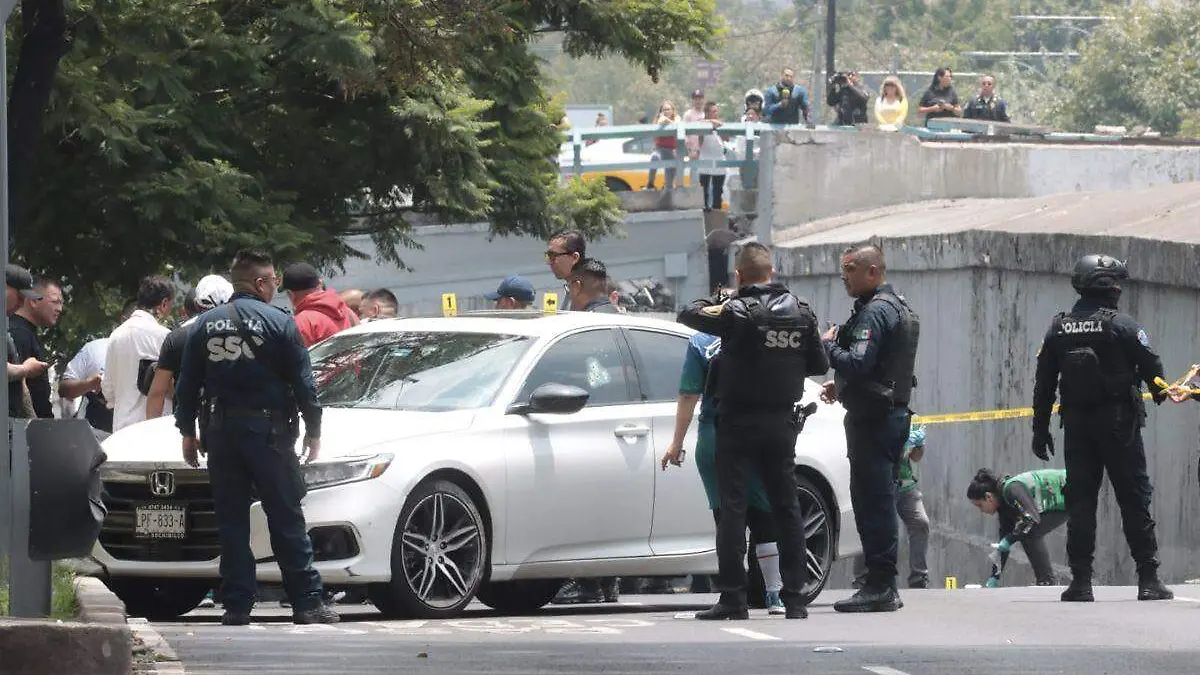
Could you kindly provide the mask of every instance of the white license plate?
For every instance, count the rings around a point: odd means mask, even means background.
[[[136,506],[135,537],[156,539],[160,538],[175,539],[182,539],[186,537],[186,510],[184,506],[163,504],[148,504]]]

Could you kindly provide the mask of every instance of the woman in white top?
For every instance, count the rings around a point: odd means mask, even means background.
[[[717,130],[721,125],[718,107],[714,101],[707,101],[704,108],[705,120],[713,124],[712,132],[700,136],[700,144],[698,158],[702,168],[699,169],[701,185],[704,197],[704,211],[721,210],[723,206],[723,191],[727,168],[719,166],[708,166],[709,162],[725,160],[726,147]]]
[[[898,77],[894,76],[889,76],[884,80],[880,96],[875,100],[874,113],[880,129],[894,131],[904,124],[908,111],[908,101],[905,90]]]

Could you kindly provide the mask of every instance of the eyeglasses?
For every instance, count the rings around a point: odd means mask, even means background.
[[[547,250],[545,253],[545,257],[548,262],[554,261],[557,257],[564,256],[573,255],[569,252],[562,252]]]
[[[255,282],[257,283],[260,281],[270,281],[274,286],[278,287],[281,281],[278,276],[274,275],[268,276],[270,277],[265,276],[256,278]]]

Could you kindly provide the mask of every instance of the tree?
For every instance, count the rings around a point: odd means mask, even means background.
[[[348,257],[363,255],[345,245],[342,235],[356,229],[372,234],[383,261],[401,265],[400,249],[410,242],[405,214],[409,209],[437,214],[447,220],[489,219],[497,233],[539,233],[568,224],[597,232],[610,231],[620,219],[619,202],[600,185],[562,185],[555,164],[560,138],[553,124],[562,114],[544,94],[539,65],[528,49],[536,36],[556,31],[570,53],[622,56],[656,74],[677,42],[703,50],[716,32],[709,0],[608,0],[454,0],[432,3],[415,0],[295,0],[183,2],[176,0],[85,0],[67,7],[61,0],[26,0],[9,32],[20,54],[13,90],[13,166],[15,251],[33,267],[63,277],[71,287],[72,321],[106,326],[97,298],[131,293],[139,278],[172,265],[188,279],[201,271],[224,268],[236,248],[267,247],[285,261],[303,258],[333,269]]]
[[[1063,80],[1063,88],[1052,111],[1055,120],[1065,128],[1088,130],[1098,124],[1135,126],[1146,125],[1170,135],[1184,131],[1196,133],[1195,110],[1200,109],[1200,94],[1193,85],[1200,77],[1200,9],[1195,3],[1173,2],[1144,3],[1140,2],[1117,14],[1116,20],[1108,22],[1083,43],[1079,60]]]

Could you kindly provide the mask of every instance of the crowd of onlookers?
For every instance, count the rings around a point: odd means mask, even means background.
[[[671,161],[681,158],[694,164],[685,168],[690,184],[702,186],[705,211],[722,208],[727,168],[713,166],[710,162],[726,159],[749,159],[745,135],[721,134],[722,117],[718,104],[698,89],[692,92],[690,108],[680,112],[671,100],[663,101],[652,119],[643,120],[656,125],[687,124],[707,121],[712,123],[712,132],[686,134],[683,149],[675,136],[655,137],[651,161]],[[832,74],[826,86],[826,103],[835,113],[834,125],[843,126],[872,124],[867,110],[871,107],[875,125],[884,130],[896,130],[905,124],[910,112],[909,98],[901,81],[895,74],[885,78],[877,95],[866,88],[858,71]],[[956,117],[1001,122],[1010,122],[1006,101],[996,96],[996,78],[990,75],[980,76],[977,95],[962,106],[950,68],[939,68],[914,109],[926,124],[933,119]],[[783,68],[778,81],[765,90],[751,89],[745,93],[740,122],[763,122],[773,124],[811,124],[812,112],[808,90],[797,82],[793,68]],[[670,190],[683,185],[684,179],[674,167],[664,168],[665,181],[661,189]],[[743,189],[755,189],[756,177],[753,167],[740,167],[737,175]],[[658,168],[649,169],[647,190],[655,190]]]

